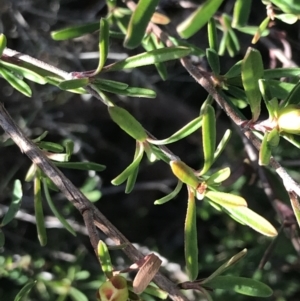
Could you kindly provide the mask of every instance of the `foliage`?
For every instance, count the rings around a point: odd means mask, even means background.
[[[179,22],[166,16],[159,1],[124,1],[106,0],[104,12],[92,22],[82,19],[82,23],[51,31],[52,40],[72,46],[72,38],[82,42],[89,35],[97,33],[98,64],[83,71],[67,72],[50,64],[7,48],[9,33],[0,35],[0,75],[13,89],[13,95],[22,101],[21,95],[40,101],[35,94],[42,95],[50,86],[52,95],[57,94],[58,102],[53,95],[48,111],[28,115],[23,122],[32,142],[18,145],[18,140],[24,133],[19,129],[12,133],[5,127],[4,108],[0,113],[1,125],[5,132],[1,139],[5,159],[11,156],[8,150],[14,142],[33,160],[25,175],[10,167],[5,178],[1,178],[0,189],[12,200],[0,223],[0,277],[15,287],[9,293],[4,286],[0,286],[0,297],[8,300],[72,300],[77,301],[96,300],[151,300],[173,298],[176,291],[178,300],[184,300],[179,291],[191,291],[187,298],[200,300],[219,300],[234,296],[235,300],[246,300],[244,296],[263,298],[272,296],[274,301],[289,300],[300,291],[291,282],[293,275],[283,276],[282,270],[285,266],[276,263],[275,259],[288,262],[288,268],[292,269],[300,252],[299,239],[295,238],[300,219],[300,187],[278,163],[298,157],[300,127],[299,68],[280,66],[268,69],[263,53],[258,45],[264,36],[269,42],[275,30],[271,23],[290,26],[298,21],[300,9],[294,0],[276,1],[261,1],[260,5],[266,9],[255,26],[250,18],[256,4],[251,1],[237,1],[207,0]],[[131,242],[122,243],[124,237],[114,231],[108,222],[101,228],[90,203],[96,201],[102,211],[103,202],[101,196],[106,187],[125,185],[120,187],[129,200],[137,192],[141,176],[149,175],[156,164],[162,164],[164,173],[172,176],[172,182],[162,195],[157,193],[149,200],[162,219],[158,221],[160,227],[169,227],[167,206],[174,206],[176,224],[181,222],[182,250],[179,256],[168,255],[186,268],[185,279],[175,278],[178,283],[164,287],[156,276],[162,261],[155,255],[135,256]],[[147,128],[155,128],[155,114],[149,114],[149,123],[138,117],[136,98],[149,98],[153,107],[161,91],[147,80],[139,81],[127,77],[155,71],[156,81],[173,84],[169,66],[180,63],[208,93],[193,106],[192,118],[185,122],[180,112],[176,118],[181,124],[179,129],[168,123],[169,111],[162,112],[164,126],[169,128],[167,138],[157,139]],[[131,137],[125,142],[134,146],[129,150],[133,161],[125,166],[114,159],[114,147],[109,147],[107,163],[104,156],[84,156],[83,148],[95,150],[97,143],[88,141],[93,135],[93,125],[85,123],[85,137],[77,137],[53,119],[50,123],[59,133],[58,139],[47,136],[51,126],[40,124],[38,134],[28,131],[41,114],[52,115],[51,106],[60,112],[65,104],[71,105],[67,111],[79,119],[85,117],[72,112],[74,99],[87,99],[90,95],[94,96],[106,110],[107,124],[103,123],[98,131],[109,132],[118,152],[122,152],[122,134]],[[26,243],[23,250],[14,246],[16,237],[11,233],[23,229],[18,217],[28,214],[23,210],[26,195],[30,195],[33,222],[36,226],[37,236],[25,239],[39,241],[40,246]],[[109,215],[121,230],[130,234],[127,227],[139,230],[138,224],[130,224],[144,209],[143,199],[138,199],[138,205],[126,205],[131,216],[118,218],[117,208],[121,202],[118,196]],[[82,195],[71,190],[64,191],[55,181],[63,175],[60,169],[76,184],[87,198],[88,204],[74,197],[68,204],[58,202],[63,198]],[[124,262],[123,255],[116,255],[99,237],[94,224],[106,234],[134,262],[130,265]],[[119,42],[127,58],[109,62],[112,45]],[[197,158],[188,163],[189,152],[184,145],[197,136]],[[74,236],[68,236],[57,229],[50,231],[49,215],[54,216],[61,226]],[[81,233],[87,234],[96,254],[89,253]],[[75,206],[84,219],[86,228],[78,226]],[[250,181],[246,165],[258,179],[249,190]],[[295,168],[286,168],[296,180],[300,181],[300,175]],[[194,38],[207,32],[207,39],[199,45]],[[182,206],[182,187],[187,188],[187,204]],[[174,248],[173,244],[164,238],[162,249]],[[226,113],[235,126],[220,116],[220,108]],[[165,108],[173,112],[180,103],[173,102]],[[175,143],[183,148],[173,152],[167,145]],[[54,168],[48,174],[43,168],[46,161]],[[35,162],[29,154],[33,148],[38,156]],[[93,264],[97,256],[101,264],[101,269]],[[151,247],[161,253],[158,241]],[[161,128],[155,135],[164,136],[166,132]],[[41,256],[38,250],[47,250],[47,256]],[[137,269],[137,275],[133,278],[128,273]],[[241,172],[236,166],[236,161],[244,166]],[[103,188],[99,183],[100,175],[105,180]],[[109,178],[96,172],[110,172]],[[225,9],[227,2],[232,4],[232,10]],[[155,172],[154,180],[160,181],[159,173]],[[130,98],[136,105],[129,109]],[[275,252],[274,259],[269,258],[271,251]],[[281,183],[273,171],[283,179]],[[269,214],[270,208],[275,208],[274,213]],[[290,200],[290,204],[283,202],[278,200]],[[12,190],[11,198],[6,190]],[[213,237],[214,245],[207,236]],[[267,171],[261,166],[270,166]],[[262,200],[257,204],[252,199]],[[229,259],[222,264],[220,259]],[[250,254],[245,258],[248,247]],[[185,217],[179,211],[186,211]],[[277,240],[279,247],[274,249]]]

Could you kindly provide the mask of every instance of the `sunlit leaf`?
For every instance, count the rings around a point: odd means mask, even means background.
[[[257,50],[249,47],[245,56],[242,63],[242,78],[243,84],[245,91],[250,107],[252,114],[252,120],[255,121],[257,120],[260,114],[260,109],[261,97],[258,80],[263,77],[264,68],[262,58],[260,52]]]
[[[215,191],[206,191],[205,193],[205,197],[209,198],[212,201],[223,207],[232,206],[232,207],[241,206],[247,206],[247,203],[245,199],[237,195],[232,194],[223,192]]]
[[[7,41],[5,36],[2,32],[0,35],[0,57],[1,57],[4,50],[6,46]]]
[[[158,49],[133,56],[104,67],[102,71],[116,71],[126,69],[130,69],[134,68],[153,64],[167,61],[181,58],[190,54],[192,50],[186,47],[182,47],[178,46],[179,47],[169,47]]]
[[[263,165],[267,166],[269,164],[271,156],[271,148],[269,144],[268,143],[268,133],[265,133],[264,138],[263,138],[259,152],[259,165]]]
[[[279,14],[277,15],[276,13],[275,18],[280,20],[285,23],[289,24],[293,24],[297,22],[299,18],[297,15],[291,14]]]
[[[161,205],[175,198],[177,195],[181,190],[183,183],[184,182],[179,181],[178,182],[174,190],[169,194],[165,196],[160,199],[157,200],[153,203],[156,205]]]
[[[43,141],[42,141],[37,144],[40,147],[38,148],[44,149],[48,151],[55,152],[62,152],[64,151],[64,147],[59,144],[51,142]]]
[[[217,33],[216,22],[214,18],[211,18],[208,23],[207,25],[208,29],[208,36],[209,48],[214,50],[216,53],[218,50],[218,37]]]
[[[263,37],[263,33],[266,33],[266,30],[268,26],[270,21],[270,17],[267,16],[262,22],[257,29],[251,42],[253,43],[251,44],[256,44],[258,40],[259,40],[262,35]]]
[[[210,176],[208,180],[206,180],[207,185],[217,184],[222,182],[226,180],[230,175],[231,172],[229,167],[226,167],[226,168],[219,170]]]
[[[182,38],[188,38],[195,34],[197,32],[208,22],[218,9],[222,3],[224,1],[222,0],[207,0],[197,10],[188,17],[180,24],[177,27],[177,31]]]
[[[79,290],[78,289],[74,287],[70,287],[69,292],[69,294],[73,301],[89,301],[89,300],[84,293]]]
[[[115,275],[105,282],[100,286],[99,291],[100,300],[103,301],[127,301],[128,299],[128,291],[127,282],[125,278],[120,275]]]
[[[189,277],[190,281],[194,281],[197,278],[199,270],[198,267],[198,241],[197,237],[196,214],[196,205],[195,198],[193,193],[189,192],[188,205],[185,223],[184,233],[185,237],[184,239],[185,253],[185,258],[187,273]]]
[[[146,140],[147,136],[147,134],[145,130],[141,124],[126,110],[120,107],[116,106],[108,107],[108,111],[113,121],[124,131],[129,135],[138,141],[142,142]]]
[[[98,244],[97,253],[98,251],[98,257],[101,264],[101,268],[104,273],[108,279],[112,277],[113,275],[113,267],[112,265],[110,256],[109,251],[106,244],[105,244],[101,239]]]
[[[51,32],[51,35],[52,39],[57,40],[63,40],[75,38],[79,37],[86,34],[96,32],[99,28],[99,22],[94,22],[92,23],[85,24],[81,25],[78,25]]]
[[[249,17],[251,9],[252,1],[253,0],[246,0],[248,1],[242,0],[236,0],[234,6],[232,23],[232,27],[240,27],[245,26],[248,22]]]
[[[124,46],[131,49],[136,48],[141,42],[145,34],[146,29],[149,22],[155,11],[155,9],[159,2],[159,0],[139,0],[136,8],[131,17],[128,27],[127,32],[124,43]]]
[[[216,120],[214,108],[210,105],[207,105],[204,110],[202,122],[202,139],[203,145],[204,161],[204,165],[200,173],[200,175],[205,174],[210,168],[214,161],[214,156],[216,140]]]
[[[172,143],[180,140],[186,137],[194,132],[200,128],[202,124],[202,116],[199,116],[190,122],[179,130],[169,137],[165,139],[160,140],[156,140],[148,138],[147,141],[148,141],[152,144],[157,145],[164,145]]]
[[[273,293],[271,288],[265,284],[259,281],[253,279],[241,277],[231,276],[217,276],[209,282],[205,284],[212,289],[217,289],[232,290],[237,293],[249,296],[258,297],[270,297]]]
[[[300,204],[298,198],[296,194],[292,192],[289,193],[291,203],[293,210],[294,213],[299,226],[300,228]]]
[[[296,67],[291,67],[289,68],[284,68],[266,69],[265,68],[264,73],[263,77],[266,79],[269,79],[287,77],[295,77],[300,76],[300,68]]]
[[[31,97],[32,93],[30,88],[27,83],[20,79],[15,75],[14,75],[8,70],[3,67],[0,66],[0,75],[14,88],[23,94],[28,97]]]
[[[252,228],[256,231],[266,236],[274,237],[278,234],[276,230],[267,220],[250,209],[247,207],[239,206],[237,207],[226,207],[226,211],[233,217]]]

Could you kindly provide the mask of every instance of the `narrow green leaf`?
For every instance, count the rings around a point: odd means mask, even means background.
[[[61,223],[72,235],[76,236],[76,233],[72,227],[67,221],[59,212],[56,208],[53,202],[48,189],[48,184],[46,178],[44,178],[43,181],[43,186],[45,197],[50,208],[53,213],[56,217]]]
[[[207,25],[208,29],[208,36],[209,48],[214,50],[216,53],[218,50],[218,38],[216,24],[215,19],[212,17],[209,21]]]
[[[242,80],[246,95],[248,99],[252,114],[252,120],[255,121],[257,120],[260,114],[260,109],[261,97],[258,80],[263,77],[263,63],[261,55],[259,51],[255,49],[249,47],[245,56],[242,63]]]
[[[230,176],[231,172],[229,167],[226,167],[226,168],[219,170],[213,174],[206,180],[206,183],[209,187],[209,185],[218,184],[224,181]]]
[[[243,249],[242,251],[236,254],[223,264],[215,271],[208,277],[205,280],[201,281],[201,285],[208,283],[216,277],[223,273],[224,271],[228,269],[234,265],[244,257],[247,253],[247,249]]]
[[[31,97],[32,93],[31,89],[30,88],[27,83],[20,79],[15,75],[14,75],[8,70],[3,67],[0,66],[0,74],[10,85],[21,93],[28,97]]]
[[[4,217],[1,223],[1,226],[3,226],[7,224],[14,218],[18,211],[21,205],[22,198],[23,194],[22,187],[20,180],[15,180],[14,185],[13,192],[12,201],[7,212]]]
[[[200,173],[200,175],[202,175],[206,173],[210,168],[214,161],[214,156],[216,140],[216,120],[214,108],[210,105],[206,105],[203,115],[202,126],[202,137],[203,145],[204,161],[204,165]]]
[[[268,143],[268,133],[265,133],[264,137],[262,141],[259,153],[259,165],[263,166],[267,166],[269,164],[271,156],[271,149],[269,144]]]
[[[241,73],[241,66],[243,61],[241,60],[239,61],[232,66],[229,70],[224,76],[226,78],[234,78],[240,75]]]
[[[39,177],[37,175],[34,180],[34,205],[36,221],[37,232],[39,241],[41,245],[41,246],[45,246],[47,243],[47,235],[45,225],[43,209],[42,204],[41,185],[41,181]]]
[[[150,21],[152,16],[155,11],[155,9],[159,2],[159,0],[139,0],[136,8],[131,17],[128,27],[126,36],[124,42],[124,46],[131,49],[135,48],[140,45],[145,33],[147,26]]]
[[[296,15],[300,14],[300,6],[298,0],[271,0],[272,3],[279,8],[285,13],[298,14]]]
[[[29,280],[26,284],[18,293],[14,299],[14,301],[19,301],[25,297],[26,297],[26,296],[31,290],[36,283],[38,281],[35,281]]]
[[[126,194],[128,194],[133,190],[137,177],[139,169],[139,166],[137,166],[134,171],[130,174],[127,180],[125,191]],[[134,158],[134,160],[138,157],[141,150],[142,145],[139,143],[137,143]]]
[[[142,126],[129,112],[124,109],[120,107],[114,106],[108,108],[108,111],[113,121],[124,131],[129,135],[138,141],[143,142],[147,139],[147,134],[146,132]]]
[[[292,90],[288,96],[284,101],[284,103],[280,106],[284,107],[288,105],[299,104],[300,102],[300,82],[298,82]]]
[[[25,181],[28,182],[29,182],[33,181],[33,177],[34,178],[36,174],[37,168],[35,164],[31,164],[30,168],[29,168],[25,177]]]
[[[209,282],[205,284],[212,289],[217,289],[232,290],[237,293],[249,296],[258,297],[270,297],[273,293],[272,289],[268,286],[261,282],[253,279],[241,277],[231,276],[217,276]]]
[[[235,2],[233,14],[232,27],[240,27],[245,26],[248,22],[249,17],[251,9],[252,4],[252,0],[246,0],[248,1],[242,0],[236,0]]]
[[[67,156],[71,157],[72,153],[73,155],[74,147],[74,142],[72,140],[66,139],[68,140],[65,140],[63,144],[64,144]]]
[[[186,47],[174,47],[168,47],[147,52],[143,53],[127,58],[124,60],[116,62],[103,68],[103,71],[116,71],[126,69],[130,69],[134,68],[153,64],[167,61],[181,58],[190,54],[192,50]]]
[[[55,77],[50,76],[46,76],[45,78],[47,81],[49,83],[53,85],[58,87],[60,83],[64,82],[63,81],[62,79],[59,79]],[[75,89],[69,89],[68,91],[73,93],[82,94],[87,94],[86,90],[83,88],[79,88]]]
[[[188,185],[194,189],[196,189],[198,186],[200,182],[199,178],[195,175],[195,171],[192,168],[187,165],[182,161],[178,160],[173,160],[171,161],[170,162],[170,166],[173,173],[180,181]]]
[[[222,4],[223,0],[208,0],[202,5],[193,13],[180,24],[177,27],[177,31],[182,38],[188,38],[195,34],[197,32],[211,19],[216,12],[220,6]]]
[[[55,162],[55,165],[59,167],[71,169],[84,170],[91,170],[100,172],[106,169],[106,166],[97,163],[91,162]]]
[[[89,78],[77,78],[79,79],[75,79],[67,80],[63,81],[58,84],[58,87],[63,90],[70,90],[75,89],[82,88],[88,84],[89,82]]]
[[[44,141],[40,141],[42,142],[37,143],[38,147],[45,150],[53,152],[62,152],[64,151],[64,147],[59,144],[51,142]]]
[[[168,299],[167,298],[169,294],[166,291],[162,290],[157,287],[154,286],[150,284],[150,286],[149,284],[145,290],[144,289],[144,293],[145,293],[158,298],[162,300]]]
[[[269,92],[269,97],[270,99],[275,97],[279,99],[287,99],[290,93],[293,89],[296,86],[294,85],[296,84],[292,83],[285,82],[278,80],[266,79],[268,80],[263,80],[265,85],[266,90]]]
[[[214,49],[210,48],[209,48],[207,49],[206,50],[206,54],[208,62],[212,70],[215,75],[219,75],[220,73],[220,64],[219,57],[217,53]]]
[[[229,37],[229,35],[228,31],[224,31],[219,45],[218,53],[221,57],[222,56],[225,54],[227,42]]]
[[[280,140],[280,136],[278,130],[275,128],[269,132],[267,136],[267,141],[271,148],[279,146],[278,145]]]
[[[275,18],[278,19],[287,24],[291,24],[289,25],[296,23],[299,19],[300,18],[296,15],[292,14],[277,14],[276,13]]]
[[[238,207],[226,207],[226,211],[232,216],[236,218],[256,231],[266,236],[274,237],[278,234],[275,228],[264,218],[253,211],[247,207],[240,206]]]
[[[255,26],[245,26],[243,27],[236,27],[235,29],[241,32],[246,34],[253,35],[257,34],[259,27]],[[269,35],[270,31],[267,29],[266,29],[262,31],[259,31],[260,36],[257,36],[257,38],[263,37]],[[256,39],[255,41],[256,36],[255,36],[252,41],[252,43],[257,42]]]
[[[14,64],[9,63],[1,60],[0,63],[0,65],[13,72],[29,80],[37,83],[43,85],[47,83],[47,81],[44,77],[33,71],[27,68]]]
[[[108,279],[110,279],[113,275],[113,267],[112,265],[110,256],[109,251],[106,244],[101,240],[100,240],[98,244],[98,248],[97,249],[99,261],[100,261],[102,270]]]
[[[281,68],[269,69],[265,69],[264,72],[263,78],[268,79],[278,78],[287,77],[296,77],[300,76],[300,68],[296,67],[291,67],[289,68]]]
[[[205,197],[209,198],[212,201],[223,207],[231,206],[234,207],[239,206],[243,206],[247,207],[247,203],[245,199],[237,195],[232,194],[223,192],[215,191],[206,191],[205,193]]]
[[[0,57],[1,57],[4,50],[6,46],[7,41],[5,36],[2,32],[0,35]]]
[[[268,27],[270,21],[270,17],[266,17],[262,22],[257,29],[251,42],[253,43],[251,44],[256,44],[257,42],[263,34],[264,33],[266,32],[266,28]]]
[[[81,25],[78,25],[66,28],[56,31],[52,31],[51,34],[52,39],[57,40],[63,40],[75,38],[79,37],[86,34],[96,32],[99,28],[99,22],[94,22],[92,23],[85,24]]]
[[[69,294],[72,299],[72,300],[77,301],[89,301],[89,300],[84,293],[79,290],[78,289],[74,287],[70,287],[69,292]]]
[[[193,193],[189,192],[188,204],[184,230],[185,242],[184,240],[185,250],[185,258],[187,273],[189,277],[190,281],[194,281],[197,278],[199,270],[198,267],[198,243],[197,236],[196,213],[196,205],[195,198]]]
[[[107,91],[105,88],[107,88],[108,90],[109,93],[110,91],[109,89],[124,90],[126,90],[129,86],[128,84],[121,82],[110,80],[105,79],[101,78],[96,78],[92,80],[92,83],[97,85],[99,88]],[[111,90],[113,91],[115,90]]]
[[[112,184],[117,186],[118,185],[122,184],[135,170],[139,165],[141,161],[143,155],[144,149],[142,144],[137,144],[140,146],[136,146],[139,148],[139,152],[137,156],[136,155],[132,163],[119,175],[114,179],[111,182]]]
[[[156,140],[148,138],[147,141],[148,141],[152,144],[157,145],[164,145],[176,142],[186,137],[194,132],[200,128],[202,124],[202,116],[200,116],[194,119],[186,125],[169,137],[165,139],[160,140]]]
[[[173,37],[170,36],[169,38],[175,46],[181,46],[189,48],[191,51],[190,55],[193,55],[201,57],[205,56],[205,51],[202,49],[198,47],[197,47],[192,43],[190,43],[181,39],[177,39]]]
[[[174,190],[169,194],[160,199],[157,200],[153,203],[156,205],[161,205],[175,198],[177,195],[181,190],[183,183],[184,182],[179,181],[178,182]]]
[[[44,131],[41,135],[34,139],[32,139],[32,142],[37,143],[41,141],[47,136],[48,132],[49,131]]]
[[[99,41],[99,61],[98,66],[95,72],[95,75],[99,73],[102,69],[104,66],[108,55],[109,47],[109,25],[107,19],[103,18],[100,21]]]

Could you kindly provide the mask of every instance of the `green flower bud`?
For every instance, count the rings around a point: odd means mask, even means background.
[[[300,106],[298,105],[287,105],[289,106],[283,108],[278,111],[277,125],[280,132],[284,132],[290,134],[295,134],[300,135]]]
[[[99,289],[99,294],[98,296],[100,301],[127,301],[128,297],[128,293],[127,282],[125,278],[119,275],[116,275],[111,278],[107,281],[102,284]]]

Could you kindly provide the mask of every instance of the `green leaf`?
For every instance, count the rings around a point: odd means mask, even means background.
[[[45,246],[47,243],[47,235],[45,225],[43,209],[42,204],[41,185],[41,181],[39,177],[37,175],[34,180],[34,207],[35,211],[36,223],[37,230],[39,242],[40,242],[41,246]]]
[[[6,47],[7,41],[5,36],[2,32],[0,35],[0,57],[1,57],[3,52]]]
[[[179,35],[183,38],[188,38],[195,34],[197,32],[211,19],[216,12],[220,6],[222,4],[223,0],[208,0],[202,5],[193,13],[180,24],[177,27],[177,31]]]
[[[206,183],[209,187],[209,185],[218,184],[224,181],[230,176],[231,172],[229,167],[226,167],[226,168],[219,170],[213,174],[206,180]]]
[[[106,169],[106,166],[97,163],[91,162],[55,162],[55,165],[59,167],[71,169],[84,170],[91,170],[100,172]]]
[[[210,105],[207,105],[204,110],[202,124],[202,137],[203,145],[204,161],[204,165],[200,173],[200,175],[202,175],[206,173],[210,168],[214,161],[214,156],[216,140],[216,120],[214,108]]]
[[[103,70],[108,71],[116,71],[126,69],[132,69],[138,67],[149,65],[153,64],[167,61],[181,58],[190,54],[192,50],[186,47],[178,47],[168,47],[147,52],[143,53],[127,58],[124,60],[116,62],[110,65],[104,67]]]
[[[210,66],[212,70],[215,75],[219,75],[220,73],[220,64],[219,57],[217,53],[214,49],[210,48],[206,49],[206,54],[209,65]]]
[[[92,79],[92,83],[98,86],[100,90],[101,89],[110,92],[112,91],[114,93],[115,90],[126,90],[129,86],[128,84],[121,82],[110,80],[105,79],[101,78],[94,78],[96,79]]]
[[[45,78],[47,81],[49,83],[58,87],[61,82],[62,82],[64,81],[60,79],[55,77],[50,76],[46,76]],[[87,94],[86,90],[83,88],[76,88],[78,89],[73,89],[67,90],[70,92],[80,94]]]
[[[160,289],[159,288],[154,286],[150,284],[151,285],[148,285],[146,289],[145,289],[143,293],[148,294],[152,296],[156,297],[163,300],[167,299],[167,298],[169,294],[165,291]]]
[[[241,32],[246,34],[253,35],[258,34],[259,27],[255,26],[246,26],[242,27],[238,27],[234,28]],[[259,36],[257,36],[258,40],[261,36],[263,37],[269,35],[270,30],[266,29],[265,30],[259,31]],[[252,43],[256,42],[258,42],[254,40],[254,38],[253,37]]]
[[[106,244],[101,240],[100,240],[98,244],[97,250],[98,254],[99,262],[100,260],[102,270],[108,279],[110,279],[113,275],[113,267],[112,265],[110,256],[109,251]]]
[[[265,219],[247,207],[240,206],[238,207],[226,207],[226,211],[233,217],[240,221],[244,224],[247,225],[252,228],[256,231],[266,236],[274,237],[278,234],[275,228]]]
[[[119,185],[123,183],[132,173],[136,172],[135,170],[139,165],[143,156],[144,148],[142,144],[137,144],[137,148],[139,149],[139,152],[137,156],[136,155],[132,163],[119,175],[114,179],[110,182],[114,185]]]
[[[86,34],[96,32],[99,28],[99,22],[94,22],[92,23],[85,24],[81,25],[78,25],[70,27],[56,31],[52,31],[51,34],[52,39],[57,40],[63,40],[75,38],[79,37]]]
[[[53,213],[56,217],[61,223],[72,235],[76,236],[76,233],[69,223],[67,221],[59,212],[56,208],[53,202],[48,189],[48,184],[46,178],[44,178],[43,181],[43,186],[45,197],[50,208]]]
[[[38,281],[35,281],[29,280],[25,286],[20,290],[14,299],[14,301],[19,301],[25,297],[26,297],[26,296],[31,290],[36,283]]]
[[[224,76],[226,78],[234,78],[240,75],[241,73],[241,66],[243,61],[241,60],[239,61],[232,66],[229,70]]]
[[[208,277],[202,281],[201,280],[201,285],[208,283],[216,277],[223,273],[226,270],[230,268],[242,259],[247,253],[247,249],[243,249],[242,251],[236,254],[223,264],[215,271]]]
[[[7,69],[29,80],[37,83],[43,85],[47,83],[47,81],[44,77],[33,71],[27,68],[14,64],[9,63],[1,60],[0,63],[0,65],[5,67]]]
[[[79,78],[68,80],[63,81],[58,84],[58,87],[63,90],[70,90],[75,89],[82,88],[88,84],[89,82],[89,78],[85,77],[87,78]]]
[[[58,152],[56,153],[62,152],[64,151],[64,147],[59,144],[51,142],[44,141],[40,141],[42,142],[37,143],[38,147],[45,150],[53,152]]]
[[[297,15],[291,14],[281,14],[277,15],[276,13],[275,18],[278,19],[287,24],[293,24],[297,22],[299,18]]]
[[[257,29],[251,42],[252,42],[252,44],[258,43],[257,42],[264,33],[266,33],[266,29],[268,26],[270,21],[270,17],[267,16],[262,22]]]
[[[216,53],[218,50],[218,37],[217,32],[215,19],[213,18],[211,18],[208,23],[207,25],[208,29],[208,36],[209,48],[214,50]]]
[[[249,296],[258,297],[270,297],[273,293],[272,289],[268,286],[261,282],[253,279],[241,277],[231,276],[217,276],[209,282],[205,284],[212,289],[217,289],[232,290],[237,293]]]
[[[74,142],[72,140],[66,139],[63,143],[65,147],[66,153],[68,157],[71,157],[72,153],[73,155],[74,147]]]
[[[147,134],[143,127],[129,112],[124,109],[120,107],[114,106],[108,108],[108,111],[113,121],[124,131],[129,135],[138,141],[143,142],[147,139]]]
[[[223,192],[215,191],[206,191],[205,193],[205,197],[209,198],[210,200],[219,205],[223,207],[230,207],[243,206],[247,207],[247,203],[245,199],[237,195],[232,194]]]
[[[23,195],[22,186],[20,180],[15,180],[14,185],[13,192],[12,201],[7,212],[4,217],[1,223],[1,226],[4,226],[10,222],[15,216],[20,208]]]
[[[300,103],[300,82],[298,82],[292,90],[288,96],[281,105],[281,107],[286,107],[287,105],[298,104]]]
[[[248,1],[242,0],[236,0],[234,6],[233,14],[232,27],[240,27],[245,26],[248,22],[249,17],[251,9],[252,4],[252,0],[246,0]]]
[[[271,148],[279,146],[278,145],[280,140],[280,136],[278,131],[277,128],[275,128],[269,132],[267,136],[267,141]]]
[[[99,46],[98,44],[99,52],[99,59],[98,66],[94,74],[95,75],[99,73],[102,69],[104,66],[108,55],[109,47],[109,25],[107,19],[103,18],[100,21],[99,41]]]
[[[285,13],[300,14],[300,6],[298,0],[271,0],[272,3],[279,8]]]
[[[182,161],[178,160],[174,160],[170,161],[170,166],[173,173],[180,181],[195,189],[197,188],[200,182],[199,178],[195,175],[195,171],[187,165]]]
[[[70,287],[69,291],[69,295],[72,299],[74,301],[89,301],[85,294],[81,292],[81,291],[74,287]]]
[[[175,198],[177,195],[181,190],[183,183],[184,182],[179,181],[178,182],[174,190],[169,194],[160,199],[157,200],[153,203],[156,205],[161,205]]]
[[[292,67],[290,68],[281,68],[269,69],[265,69],[264,72],[263,78],[268,79],[278,78],[287,77],[296,77],[300,76],[300,68],[296,67]]]
[[[268,133],[265,133],[264,138],[263,138],[259,152],[259,165],[263,166],[263,165],[267,166],[269,164],[271,156],[271,148],[269,144],[268,143]]]
[[[41,135],[34,139],[32,139],[32,142],[37,143],[39,143],[41,141],[47,136],[48,132],[49,131],[44,131]]]
[[[30,88],[27,83],[20,79],[15,75],[14,75],[8,70],[3,67],[0,66],[0,74],[10,85],[21,93],[28,97],[31,97],[32,93]]]
[[[176,142],[186,137],[194,132],[200,128],[202,124],[202,116],[200,116],[194,119],[186,125],[169,137],[165,139],[160,140],[156,140],[148,138],[147,141],[148,141],[152,144],[157,145],[164,145]]]
[[[199,270],[198,267],[198,243],[197,236],[196,213],[196,207],[195,198],[193,193],[189,192],[188,204],[184,231],[185,239],[184,243],[185,247],[185,258],[187,273],[189,277],[190,281],[194,281],[197,278]]]
[[[169,36],[169,38],[174,45],[177,46],[181,46],[189,48],[191,51],[190,55],[193,55],[201,57],[205,56],[205,51],[198,47],[197,47],[192,43],[190,43],[181,39],[177,39],[173,37]]]
[[[262,59],[260,52],[257,50],[249,47],[245,56],[242,63],[242,79],[245,92],[249,102],[252,114],[252,120],[255,121],[257,120],[260,114],[260,109],[261,97],[258,80],[263,77],[263,73],[264,71]]]
[[[145,34],[146,29],[150,20],[152,16],[155,11],[155,9],[159,2],[159,0],[139,0],[135,10],[132,15],[129,23],[126,36],[124,42],[124,47],[131,49],[135,48],[139,46]]]

